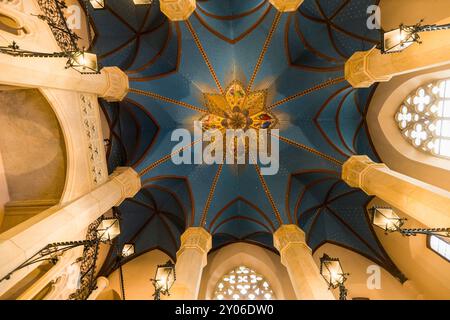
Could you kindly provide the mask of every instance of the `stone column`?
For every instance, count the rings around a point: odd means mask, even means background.
[[[304,1],[305,0],[269,0],[269,1],[278,11],[283,12],[293,12],[297,10]]]
[[[381,54],[380,50],[373,48],[372,50],[361,52],[357,52],[346,62],[345,69],[345,79],[355,88],[366,88],[377,82],[387,82],[395,76],[431,68],[441,66],[450,63],[450,31],[436,31],[421,34],[423,44],[414,44],[399,53],[391,54]]]
[[[0,84],[4,85],[31,88],[50,88],[94,94],[109,101],[121,101],[127,95],[129,88],[129,83],[128,76],[121,70],[117,67],[106,67],[101,70],[100,74],[81,74],[73,69],[65,69],[66,59],[62,58],[26,58],[14,57],[3,54],[0,57],[0,64],[2,67],[2,72],[0,72]]]
[[[177,260],[175,268],[176,276],[176,280],[171,292],[170,300],[196,300],[198,296],[203,269],[207,263],[207,255],[212,246],[212,237],[204,228],[198,227],[190,227],[181,235],[181,245],[179,250],[177,253]]]
[[[335,300],[325,281],[321,275],[318,267],[313,258],[311,249],[307,245],[305,239],[305,233],[296,225],[291,224],[281,226],[274,234],[274,246],[280,253],[282,264],[286,267],[297,298],[300,300]]]
[[[7,274],[49,243],[80,240],[80,233],[87,229],[90,224],[114,206],[118,206],[127,198],[133,197],[141,188],[140,176],[131,168],[126,167],[117,169],[107,181],[90,192],[71,202],[62,206],[58,205],[42,212],[22,223],[0,234],[0,255],[2,259],[0,266],[0,278]],[[29,272],[39,265],[35,264],[14,273],[10,279],[0,282],[0,296],[21,279]]]
[[[350,187],[359,188],[369,195],[376,196],[398,209],[406,213],[429,228],[446,227],[450,227],[450,192],[391,170],[384,164],[374,163],[371,159],[366,156],[353,156],[343,165],[342,174],[342,178]]]

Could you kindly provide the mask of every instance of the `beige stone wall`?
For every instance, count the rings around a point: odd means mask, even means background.
[[[450,299],[450,263],[438,255],[427,247],[427,238],[423,235],[419,235],[415,237],[404,237],[399,234],[393,234],[385,235],[383,229],[375,228],[378,238],[385,249],[394,262],[405,275],[415,283],[418,290],[423,295],[425,299]],[[425,227],[406,213],[400,211],[395,209],[400,216],[409,219],[404,227],[411,228],[420,228]],[[370,207],[375,204],[380,205],[386,205],[385,203],[377,199],[368,205]]]
[[[199,300],[206,300],[211,299],[213,292],[218,280],[227,272],[239,265],[243,264],[252,269],[265,276],[270,283],[274,292],[278,299],[295,299],[295,295],[286,270],[280,261],[280,257],[274,253],[258,246],[244,243],[237,243],[222,248],[208,255],[208,263],[203,271],[199,295]],[[153,250],[139,256],[127,263],[123,265],[123,270],[126,300],[153,300],[154,289],[150,281],[154,276],[155,271],[158,264],[163,264],[170,259],[165,253],[159,250]],[[118,269],[108,276],[109,286],[105,290],[105,295],[101,294],[98,299],[107,299],[112,297],[110,290],[121,294]],[[163,295],[161,299],[167,299]]]
[[[408,300],[416,298],[412,293],[403,287],[401,283],[385,270],[381,268],[381,289],[370,289],[367,285],[367,281],[370,275],[367,272],[367,268],[375,263],[356,253],[347,249],[331,244],[327,243],[316,250],[313,256],[318,266],[320,266],[320,258],[325,253],[332,257],[338,257],[342,264],[344,271],[350,273],[347,281],[345,285],[348,290],[348,299],[357,298],[368,298],[372,300]],[[335,289],[333,292],[337,299],[339,296],[339,290]]]
[[[4,215],[4,208],[6,203],[9,202],[9,194],[6,177],[1,152],[1,148],[0,150],[0,225],[1,227]]]
[[[446,0],[380,0],[380,6],[382,14],[382,25],[385,30],[390,30],[398,27],[400,23],[409,24],[416,24],[423,18],[425,24],[446,23],[450,20],[450,1]]]
[[[367,122],[370,136],[377,152],[383,162],[391,169],[406,175],[450,191],[450,160],[438,158],[420,151],[415,148],[407,141],[403,137],[394,119],[396,113],[399,109],[402,102],[410,93],[421,85],[438,79],[442,79],[450,77],[450,67],[442,67],[398,77],[386,83],[380,83],[370,103],[367,115]]]
[[[281,263],[280,256],[268,250],[258,246],[245,243],[236,243],[224,247],[218,250],[213,252],[208,255],[208,263],[204,269],[200,288],[199,299],[211,299],[214,293],[215,287],[222,276],[234,268],[242,264],[254,270],[258,273],[263,275],[269,282],[276,297],[281,300],[291,300],[295,299],[295,294],[288,274],[286,269]]]
[[[23,185],[17,188],[8,181],[8,194],[4,185],[0,186],[3,200],[6,194],[22,199],[8,202],[9,209],[20,210],[21,218],[3,224],[0,234],[0,255],[4,258],[0,266],[0,277],[4,275],[47,244],[58,241],[78,240],[85,237],[87,226],[113,206],[117,206],[127,197],[132,197],[140,188],[140,180],[135,172],[116,172],[108,179],[98,102],[97,97],[101,96],[108,100],[122,100],[128,89],[128,77],[117,68],[105,68],[99,75],[82,75],[71,69],[65,70],[65,59],[22,58],[0,55],[0,90],[16,90],[10,86],[39,89],[25,92],[41,92],[40,99],[48,101],[48,113],[36,111],[41,103],[27,96],[23,101],[4,98],[9,94],[15,94],[23,90],[6,92],[4,97],[0,95],[0,121],[1,125],[0,140],[5,139],[7,160],[0,141],[0,153],[3,157],[7,181],[12,168],[15,174],[10,175]],[[7,45],[14,41],[23,49],[45,52],[55,52],[60,50],[47,24],[36,17],[40,12],[36,0],[24,1],[19,0],[0,5],[0,13],[15,19],[26,32],[19,34],[10,33],[0,30],[0,45]],[[0,284],[0,295],[12,288],[36,268],[37,264],[23,269],[13,275],[11,279]],[[61,172],[47,171],[61,155],[64,161]],[[32,104],[36,115],[23,107],[27,103]],[[47,196],[52,199],[33,198],[31,205],[28,198],[35,195],[40,197]],[[49,113],[53,116],[52,121],[42,121]],[[17,134],[17,130],[26,132],[23,139]],[[40,210],[58,203],[58,205],[37,214]],[[1,105],[8,99],[8,108]],[[33,159],[26,163],[26,154]],[[55,131],[60,126],[57,140]],[[40,171],[46,173],[39,176]],[[29,219],[21,219],[28,215]]]
[[[170,258],[163,252],[159,250],[153,250],[139,256],[127,263],[123,267],[123,275],[125,286],[125,296],[126,300],[153,300],[154,287],[150,281],[151,278],[154,278],[157,265],[166,263]],[[113,290],[121,296],[122,294],[120,286],[119,273],[118,269],[108,276],[109,286],[106,290]],[[100,299],[106,299],[106,297],[101,298],[101,294]],[[163,295],[161,298],[166,299]]]
[[[0,232],[4,231],[58,203],[64,188],[66,177],[66,153],[64,141],[58,121],[51,107],[39,91],[34,89],[24,89],[10,88],[0,92],[0,152],[2,159],[1,179],[0,212]]]
[[[59,200],[64,187],[66,173],[65,147],[59,123],[51,107],[38,90],[20,90],[0,91],[0,147],[11,201],[28,200]]]

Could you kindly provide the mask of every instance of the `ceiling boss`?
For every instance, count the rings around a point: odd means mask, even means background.
[[[240,81],[234,80],[227,88],[224,94],[218,94],[204,93],[205,105],[208,109],[209,113],[201,118],[203,132],[204,131],[217,129],[223,132],[229,129],[239,130],[240,129],[246,131],[251,128],[256,130],[265,129],[274,129],[278,123],[278,119],[271,113],[266,110],[267,90],[262,90],[251,92],[247,92]]]

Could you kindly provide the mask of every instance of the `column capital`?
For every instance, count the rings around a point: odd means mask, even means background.
[[[105,91],[101,96],[103,98],[107,101],[110,102],[122,101],[128,93],[129,89],[129,81],[128,77],[120,68],[116,67],[106,67],[101,69],[101,73],[105,74],[107,82],[107,85]]]
[[[348,60],[345,65],[345,79],[355,88],[367,88],[377,82],[386,82],[391,80],[393,76],[378,77],[371,73],[369,69],[369,57],[374,50],[379,50],[375,47],[371,49],[372,50],[355,52]]]
[[[172,21],[182,21],[187,20],[196,9],[196,0],[160,0],[160,10]]]
[[[189,227],[181,236],[181,245],[179,251],[177,252],[177,256],[182,253],[186,249],[194,249],[198,250],[203,254],[207,254],[212,247],[212,238],[211,234],[201,227]]]
[[[305,247],[311,250],[306,244],[305,235],[304,231],[294,224],[287,224],[281,226],[273,235],[275,248],[282,254],[288,248],[293,245],[300,245]]]
[[[342,179],[350,186],[354,188],[360,188],[367,193],[367,191],[363,189],[365,176],[370,169],[375,168],[388,168],[385,164],[376,163],[371,160],[368,156],[364,155],[351,156],[343,165],[342,170]]]
[[[269,0],[269,1],[278,11],[283,12],[293,12],[297,10],[304,1],[305,0]]]
[[[184,300],[186,299],[193,300],[197,299],[199,291],[203,269],[207,263],[207,254],[212,246],[212,238],[211,234],[201,227],[189,227],[181,236],[181,246],[177,253],[176,269],[177,275],[177,279],[173,287],[171,297],[170,299],[179,300]]]
[[[110,179],[120,185],[122,195],[121,200],[114,206],[119,206],[125,199],[134,197],[141,189],[141,180],[138,173],[134,169],[130,167],[119,167],[111,174]]]

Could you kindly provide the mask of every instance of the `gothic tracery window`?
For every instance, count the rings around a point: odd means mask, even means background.
[[[450,79],[433,82],[420,87],[406,98],[396,115],[396,119],[403,136],[415,147],[422,151],[444,158],[450,158]]]
[[[216,286],[216,288],[213,299],[218,300],[274,300],[275,296],[267,280],[262,275],[258,274],[253,270],[245,266],[240,266],[227,273],[221,278]]]

